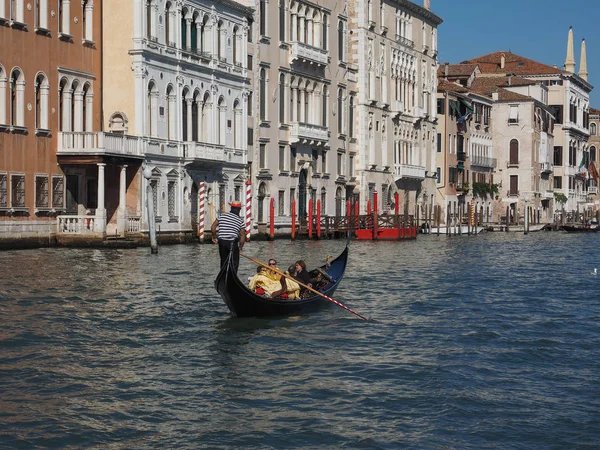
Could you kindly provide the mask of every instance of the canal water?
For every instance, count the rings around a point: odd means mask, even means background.
[[[420,236],[416,242],[352,242],[348,269],[335,298],[373,320],[366,322],[336,306],[304,316],[268,319],[234,319],[212,287],[218,256],[216,246],[185,245],[161,247],[157,256],[148,250],[50,249],[1,252],[0,262],[0,448],[189,449],[361,449],[436,448],[594,449],[600,447],[600,278],[591,272],[600,266],[600,234],[572,235],[560,232],[533,233],[489,233],[470,237]],[[252,242],[245,247],[249,255],[264,260],[275,256],[283,267],[301,257],[312,267],[343,250],[344,240],[313,242]],[[256,271],[252,263],[242,259],[240,273],[245,277]]]

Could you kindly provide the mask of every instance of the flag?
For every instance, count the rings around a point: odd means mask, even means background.
[[[584,167],[586,158],[585,157],[585,152],[582,156],[582,159],[579,166],[579,170],[580,170]]]
[[[589,172],[592,178],[597,182],[598,182],[599,175],[597,169],[596,169],[594,161],[590,161],[589,166]]]

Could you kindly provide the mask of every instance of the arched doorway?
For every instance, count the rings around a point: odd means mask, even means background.
[[[335,202],[336,206],[335,212],[336,216],[342,216],[342,208],[343,204],[342,189],[341,187],[337,187],[336,192]]]
[[[307,169],[302,169],[299,174],[298,191],[299,189],[298,196],[299,200],[298,203],[298,217],[301,219],[306,217],[307,215]]]
[[[264,223],[264,201],[266,197],[266,185],[264,182],[259,185],[258,196],[257,195],[258,222],[260,223]]]

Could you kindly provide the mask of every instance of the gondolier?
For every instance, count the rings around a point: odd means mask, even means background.
[[[246,239],[245,226],[243,219],[239,216],[241,209],[241,202],[234,201],[229,203],[231,208],[229,212],[223,214],[213,222],[211,229],[212,241],[219,244],[220,264],[221,268],[226,262],[231,249],[233,252],[233,266],[236,273],[239,265],[239,251],[243,248]]]

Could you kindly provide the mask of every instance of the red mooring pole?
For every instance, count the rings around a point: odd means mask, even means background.
[[[296,203],[295,199],[292,199],[291,204],[291,239],[293,240],[295,239],[296,227]]]
[[[377,190],[374,190],[373,205],[373,240],[377,240],[378,236],[378,195]]]
[[[317,232],[317,239],[321,239],[321,202],[319,198],[317,201],[317,220],[316,224]]]
[[[274,198],[270,198],[270,228],[269,235],[271,240],[275,239],[274,238],[274,221],[275,211],[274,213],[275,207],[275,202]]]

